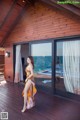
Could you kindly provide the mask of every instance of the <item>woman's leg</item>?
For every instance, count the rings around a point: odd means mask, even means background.
[[[28,104],[27,105],[27,109],[30,109],[35,106],[34,96],[33,92],[33,88],[34,86],[33,85],[35,84],[32,84],[29,89],[30,89],[31,93],[31,97],[29,97],[29,102],[27,102]],[[31,82],[32,82],[32,81],[31,80]]]
[[[30,87],[32,83],[31,84],[31,80],[28,80],[25,85],[24,92],[24,105],[22,111],[23,113],[26,109],[27,99],[27,94],[28,90]]]
[[[32,83],[29,89],[31,93],[31,97],[29,97],[29,101],[27,102],[28,104],[27,105],[27,109],[28,109],[32,108],[33,102],[33,96],[32,98],[33,94],[33,86]]]

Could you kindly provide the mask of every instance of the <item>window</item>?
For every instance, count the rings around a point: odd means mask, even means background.
[[[57,53],[56,58],[56,89],[58,90],[65,91],[76,94],[80,95],[80,41],[78,40],[74,40],[76,41],[71,41],[57,42],[57,51],[56,55]]]
[[[52,43],[38,43],[36,44],[32,44],[31,47],[31,55],[33,56],[34,60],[34,73],[36,74],[34,74],[36,82],[37,85],[40,86],[46,87],[52,89]]]

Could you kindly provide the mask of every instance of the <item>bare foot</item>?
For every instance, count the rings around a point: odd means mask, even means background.
[[[24,107],[21,111],[22,113],[26,111],[27,107]]]

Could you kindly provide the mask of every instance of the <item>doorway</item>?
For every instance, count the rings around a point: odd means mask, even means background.
[[[80,39],[67,39],[65,40],[58,41],[54,42],[56,43],[56,47],[55,62],[56,60],[55,65],[55,90],[56,94],[62,95],[76,100],[76,99],[80,101]]]
[[[80,96],[80,60],[80,40],[75,40],[75,38],[69,39],[69,38],[64,41],[63,39],[58,40],[54,40],[52,39],[48,41],[47,40],[33,41],[28,43],[22,44],[21,45],[21,57],[23,73],[23,80],[19,80],[23,82],[25,81],[26,74],[25,73],[25,68],[27,64],[26,59],[28,55],[29,55],[33,56],[34,62],[34,72],[35,82],[38,89],[42,91],[46,92],[50,94],[54,94],[70,98],[74,98],[75,96],[75,100],[79,98],[77,97]],[[15,55],[16,57],[16,52]],[[15,61],[16,63],[16,58]],[[67,53],[68,51],[68,55]],[[73,70],[74,68],[74,72]]]
[[[21,58],[23,71],[23,80],[25,83],[26,76],[25,69],[27,65],[27,58],[29,55],[29,43],[21,45]]]
[[[14,82],[16,83],[21,82],[25,82],[26,75],[25,70],[25,66],[26,68],[27,64],[26,60],[29,54],[29,43],[25,43],[27,44],[21,44],[15,45],[14,49],[15,47],[15,50],[14,55],[15,53],[14,58],[15,58],[14,63]]]

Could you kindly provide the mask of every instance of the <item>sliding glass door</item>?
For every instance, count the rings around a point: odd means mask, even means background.
[[[39,88],[50,91],[50,92],[54,90],[54,92],[59,91],[59,93],[72,93],[78,95],[80,95],[80,41],[78,40],[69,41],[57,41],[53,42],[53,44],[56,43],[56,47],[55,45],[53,49],[54,51],[52,52],[52,42],[47,42],[49,43],[43,42],[40,43],[36,42],[32,43],[31,46],[31,55],[33,56],[34,60],[34,75],[36,84],[38,87]],[[53,56],[52,58],[52,56],[52,53],[53,54],[54,58]],[[53,74],[52,71],[52,67],[53,69]],[[56,55],[54,54],[54,53],[56,53]],[[51,77],[54,76],[56,77]],[[54,66],[53,64],[54,62]],[[55,63],[54,61],[55,60]]]
[[[35,43],[31,44],[31,55],[33,56],[34,60],[34,71],[35,75],[34,73],[36,85],[39,87],[44,89],[45,91],[45,89],[50,90],[52,90],[52,43],[50,42],[48,43]]]
[[[73,41],[72,40],[70,41],[57,42],[56,45],[56,65],[55,70],[56,68],[55,73],[56,82],[55,84],[56,90],[61,91],[67,92],[75,94],[80,95],[80,41],[78,40]]]

